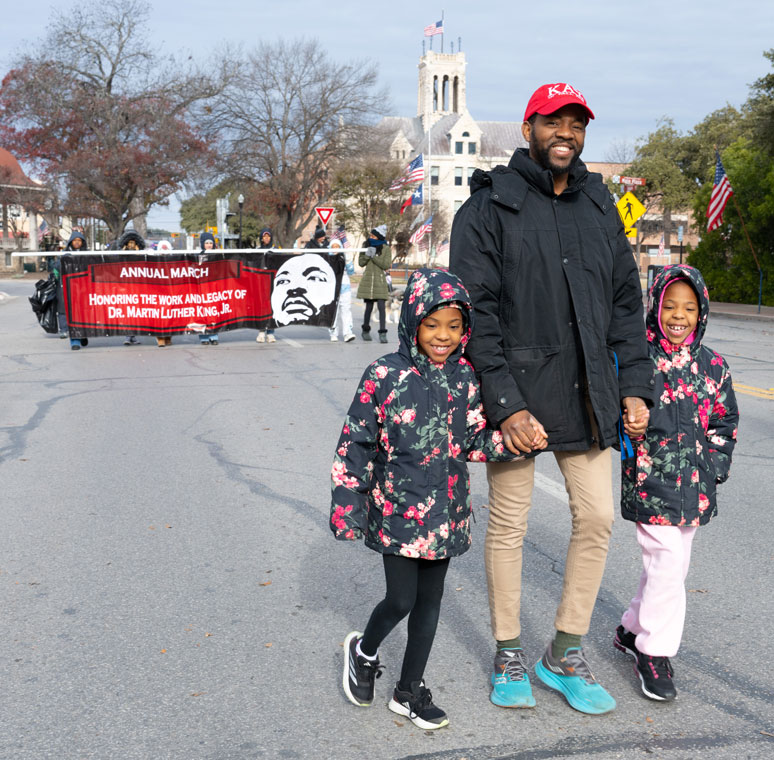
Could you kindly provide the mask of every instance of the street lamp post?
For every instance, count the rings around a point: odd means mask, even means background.
[[[240,193],[237,199],[239,208],[239,229],[238,246],[240,250],[242,247],[242,218],[244,199],[245,201],[243,194]]]

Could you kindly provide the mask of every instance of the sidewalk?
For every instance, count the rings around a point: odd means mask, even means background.
[[[774,307],[761,305],[759,314],[757,304],[739,304],[716,302],[710,301],[710,318],[713,316],[721,316],[734,319],[747,320],[755,320],[774,323]]]

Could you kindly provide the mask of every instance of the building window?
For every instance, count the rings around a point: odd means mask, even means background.
[[[439,183],[439,166],[432,166],[430,170],[430,182],[432,186],[437,186]]]
[[[468,145],[468,154],[471,155],[475,155],[476,153],[476,143],[474,142],[469,142]]]
[[[472,176],[476,168],[470,167],[467,170],[467,183],[468,187],[470,185]]]
[[[454,186],[462,186],[463,182],[463,167],[456,167],[455,169]]]
[[[470,137],[469,132],[466,131],[462,133],[462,137]]]
[[[456,141],[455,144],[455,154],[462,154],[463,152],[463,142],[461,141]]]
[[[12,266],[12,254],[6,251],[5,256],[5,267],[7,268],[11,268]]]
[[[431,208],[431,214],[437,214],[439,210],[439,201],[435,199],[433,199],[430,204]]]
[[[456,200],[455,202],[454,200],[453,210],[455,214],[459,210],[463,203],[464,202],[460,200]]]

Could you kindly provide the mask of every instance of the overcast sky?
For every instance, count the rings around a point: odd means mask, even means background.
[[[449,0],[436,4],[397,0],[387,3],[311,0],[187,0],[152,0],[150,40],[162,50],[191,50],[199,56],[223,43],[248,46],[262,39],[316,37],[339,60],[368,59],[376,62],[390,94],[389,115],[416,115],[417,63],[422,52],[423,28],[444,16],[444,53],[460,40],[467,59],[467,105],[474,119],[520,121],[531,92],[545,82],[567,81],[582,90],[597,118],[588,128],[584,160],[606,160],[612,143],[645,137],[665,115],[673,118],[678,128],[687,131],[708,114],[728,103],[738,107],[747,98],[749,84],[772,69],[762,52],[774,47],[774,2],[770,0],[654,0],[626,3],[604,0],[533,2],[480,2]],[[42,37],[46,27],[45,15],[20,2],[3,1],[0,71],[3,75],[24,47],[23,41]],[[162,208],[149,219],[151,225],[177,229],[177,214]],[[51,7],[68,8],[71,2],[54,2]],[[433,38],[433,50],[440,51],[440,38]]]

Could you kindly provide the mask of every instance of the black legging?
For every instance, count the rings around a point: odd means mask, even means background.
[[[430,560],[409,558],[398,555],[383,555],[386,584],[386,596],[373,610],[365,630],[361,644],[362,651],[370,655],[376,653],[380,644],[399,622],[408,614],[408,635],[399,684],[400,690],[409,690],[411,683],[422,678],[436,633],[444,587],[444,582],[450,559]]]
[[[379,330],[383,332],[386,330],[386,301],[383,299],[365,299],[364,323],[364,327],[370,327],[370,321],[374,303],[378,304],[377,305],[379,316]]]

